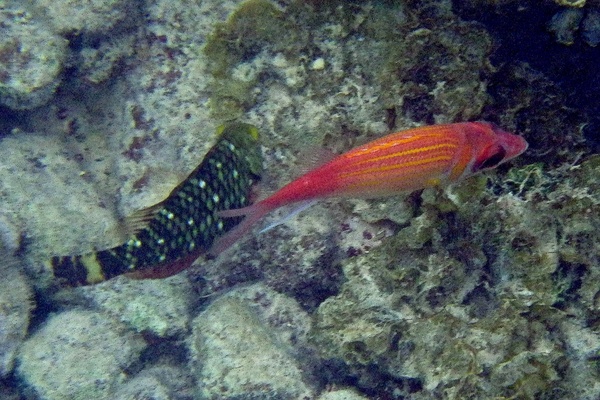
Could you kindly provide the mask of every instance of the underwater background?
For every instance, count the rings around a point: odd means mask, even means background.
[[[202,0],[0,0],[0,399],[320,399],[600,399],[600,107],[600,0],[354,0]],[[96,285],[71,288],[61,287],[46,264],[52,256],[88,253],[120,244],[127,238],[123,218],[163,200],[203,159],[216,140],[216,127],[238,120],[258,127],[264,164],[260,191],[271,193],[301,174],[305,152],[324,147],[338,154],[388,133],[427,124],[486,120],[525,137],[530,148],[512,162],[449,187],[378,200],[326,200],[268,232],[251,235],[214,260],[199,259],[190,269],[167,279],[135,280],[121,276]]]

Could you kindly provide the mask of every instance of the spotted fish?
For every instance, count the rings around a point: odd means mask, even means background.
[[[258,130],[250,124],[236,123],[219,128],[217,142],[206,155],[201,164],[179,185],[175,188],[165,200],[128,218],[128,224],[134,227],[128,240],[120,246],[84,255],[53,257],[49,262],[49,266],[61,283],[67,286],[76,286],[97,283],[125,273],[137,278],[160,278],[170,276],[184,270],[209,249],[216,238],[230,230],[240,222],[241,218],[222,218],[217,215],[217,211],[248,206],[252,185],[260,178],[262,171],[262,161],[258,140]]]

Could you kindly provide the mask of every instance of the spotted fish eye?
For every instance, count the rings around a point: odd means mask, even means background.
[[[504,160],[506,156],[506,150],[502,146],[498,145],[494,145],[487,148],[483,153],[476,161],[473,166],[472,171],[475,172],[488,169],[493,168],[500,164]]]

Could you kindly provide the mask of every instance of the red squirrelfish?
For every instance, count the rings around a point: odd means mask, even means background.
[[[493,124],[484,122],[464,122],[420,127],[393,133],[353,149],[306,173],[263,200],[244,208],[222,211],[218,214],[223,217],[246,216],[240,225],[217,240],[211,250],[211,254],[217,254],[226,249],[252,228],[253,224],[272,211],[286,205],[297,203],[309,203],[320,199],[333,197],[348,198],[373,198],[393,195],[451,183],[470,176],[481,171],[493,168],[523,153],[528,147],[527,142],[520,136],[503,131]]]

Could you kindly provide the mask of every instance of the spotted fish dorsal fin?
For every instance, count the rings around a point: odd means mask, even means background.
[[[132,214],[124,218],[122,222],[122,226],[125,233],[129,236],[134,236],[147,227],[149,222],[154,219],[156,215],[163,207],[163,202],[156,204],[136,211]]]

